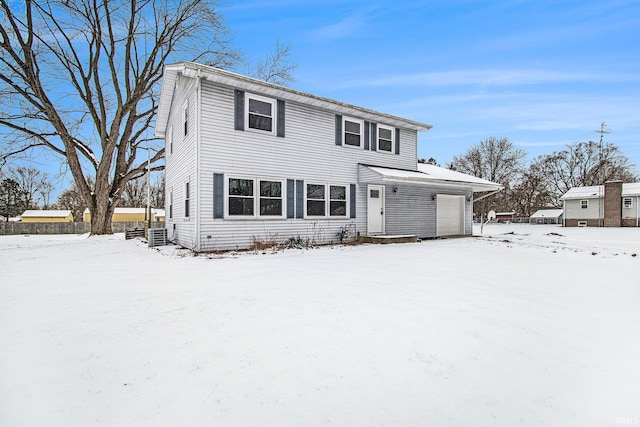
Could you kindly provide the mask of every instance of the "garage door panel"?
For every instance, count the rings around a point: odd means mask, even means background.
[[[437,236],[443,236],[464,235],[464,196],[454,195],[445,195],[439,194],[436,199],[437,201]]]

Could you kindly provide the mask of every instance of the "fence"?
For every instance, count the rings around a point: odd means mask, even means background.
[[[0,235],[33,234],[83,234],[88,233],[92,230],[90,223],[79,222],[57,223],[32,223],[10,222],[0,222]],[[112,223],[112,229],[113,233],[119,233],[123,232],[128,228],[145,228],[146,222],[143,221],[139,222],[116,222]],[[151,222],[151,228],[164,228],[165,222]]]

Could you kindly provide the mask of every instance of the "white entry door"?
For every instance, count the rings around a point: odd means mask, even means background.
[[[368,185],[367,194],[367,235],[384,234],[385,218],[385,212],[384,214],[385,206],[384,195],[385,187],[378,185]]]
[[[464,235],[464,209],[465,197],[457,195],[448,195],[438,194],[436,200],[436,206],[437,214],[436,218],[437,224],[437,236],[447,236]]]

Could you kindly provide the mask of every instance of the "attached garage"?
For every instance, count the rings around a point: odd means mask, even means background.
[[[465,217],[464,213],[465,207],[465,196],[461,195],[455,195],[437,194],[436,199],[436,237],[464,235],[464,223]]]

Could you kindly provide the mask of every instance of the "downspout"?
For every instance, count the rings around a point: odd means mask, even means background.
[[[474,198],[473,203],[477,202],[478,201],[491,196],[501,191],[503,189],[499,189],[499,190],[494,191],[482,196],[478,198]]]
[[[196,168],[195,175],[196,173],[195,186],[196,203],[195,210],[195,224],[196,250],[201,252],[201,226],[200,222],[201,204],[200,183],[201,179],[200,174],[201,150],[201,82],[200,69],[198,69],[196,79],[196,110],[195,114],[196,126]]]

